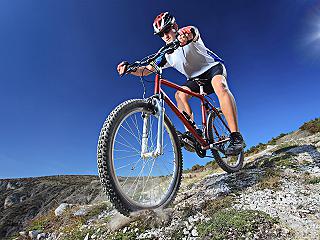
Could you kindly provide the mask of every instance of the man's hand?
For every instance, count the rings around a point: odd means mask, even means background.
[[[178,34],[179,34],[177,38],[179,41],[181,46],[184,46],[191,42],[194,38],[194,29],[190,26],[186,27],[184,27],[178,30]]]
[[[122,76],[125,72],[127,69],[127,65],[128,65],[130,64],[126,61],[121,62],[117,67],[117,70],[120,76]]]

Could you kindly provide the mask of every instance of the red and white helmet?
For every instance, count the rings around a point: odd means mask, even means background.
[[[173,25],[175,22],[175,18],[167,12],[166,12],[158,15],[155,19],[153,23],[154,33],[154,34],[158,34],[168,27],[169,26],[173,26]]]

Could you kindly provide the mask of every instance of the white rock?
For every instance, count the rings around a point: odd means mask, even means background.
[[[37,235],[41,232],[37,230],[32,230],[34,231],[29,231],[29,234],[28,234],[31,239],[37,239]]]
[[[183,230],[183,234],[185,235],[189,235],[189,231],[185,228]]]
[[[88,232],[84,239],[85,240],[89,240],[89,234]]]
[[[189,231],[194,227],[192,225],[188,225],[187,228],[188,232]]]
[[[39,234],[38,234],[36,239],[39,240],[45,239],[46,237],[46,233],[41,233]]]
[[[18,233],[20,234],[18,235],[23,236],[27,236],[27,235],[26,231],[22,231]]]
[[[83,216],[87,215],[90,209],[88,206],[81,206],[77,211],[72,214],[75,216]]]
[[[64,203],[60,204],[58,208],[55,209],[55,216],[59,216],[61,215],[68,209],[73,205],[71,204]]]
[[[8,190],[12,190],[16,189],[16,187],[14,183],[8,182],[6,189]]]
[[[193,229],[191,232],[191,233],[193,237],[197,237],[198,235],[198,233],[196,229]]]
[[[86,228],[88,228],[88,225],[85,225],[85,224],[81,226],[80,229],[81,231],[85,229]]]
[[[19,195],[14,193],[14,194],[7,196],[4,203],[4,207],[5,209],[10,207],[18,203],[19,203],[20,199]]]

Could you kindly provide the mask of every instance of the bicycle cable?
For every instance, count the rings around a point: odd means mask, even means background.
[[[139,76],[141,84],[142,84],[144,90],[142,98],[145,99],[146,89],[144,81],[145,82],[151,83],[154,81],[150,81],[145,78],[144,71],[147,70],[152,73],[155,73],[156,75],[156,72],[151,70],[147,68],[147,65],[145,65],[142,71],[141,76]],[[146,58],[150,58],[148,57],[152,56],[154,55],[150,55]],[[142,58],[141,63],[143,60]]]
[[[144,72],[146,69],[153,73],[155,73],[155,72],[148,69],[147,66],[148,65],[144,66],[143,70],[142,71],[141,76],[139,76],[140,81],[143,87],[143,94],[142,98],[145,99],[146,91],[146,89],[144,81],[147,82],[152,82],[150,81],[149,81],[144,78],[145,76],[144,77]],[[150,58],[148,57],[152,55],[150,55],[147,57],[145,58]],[[142,58],[141,63],[143,60]],[[139,66],[141,66],[140,64]]]

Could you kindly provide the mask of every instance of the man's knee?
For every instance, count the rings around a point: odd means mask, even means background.
[[[178,102],[180,99],[180,93],[182,92],[178,91],[175,93],[175,98]]]
[[[175,97],[177,101],[181,100],[181,101],[185,102],[189,100],[191,97],[191,96],[183,92],[179,91],[178,90],[175,94]],[[189,90],[190,92],[190,89],[186,87],[183,87],[183,88]]]
[[[187,102],[190,98],[191,97],[187,94],[183,92],[179,92],[179,97],[182,102]]]
[[[212,80],[212,85],[216,94],[218,95],[222,95],[229,92],[229,90],[226,79],[222,76],[215,76]]]

